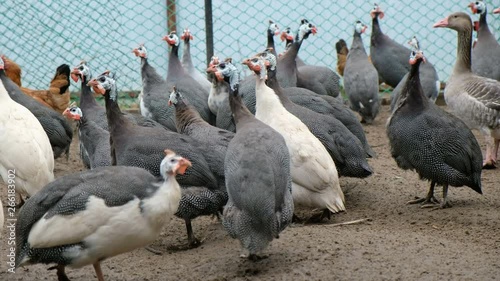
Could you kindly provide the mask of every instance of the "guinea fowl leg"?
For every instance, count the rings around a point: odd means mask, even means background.
[[[307,223],[318,223],[322,222],[324,218],[327,218],[329,221],[331,217],[331,211],[327,209],[325,209],[320,213],[316,214],[310,217],[306,222]]]
[[[191,220],[189,219],[185,219],[185,221],[188,237],[188,244],[190,248],[195,248],[199,246],[201,244],[199,240],[194,236],[192,228]]]
[[[50,270],[57,269],[57,273],[58,281],[70,281],[70,280],[67,276],[65,272],[65,265],[58,265],[54,266],[47,269]]]
[[[431,181],[431,183],[427,196],[424,198],[420,198],[413,200],[407,202],[407,204],[416,204],[420,203],[422,204],[421,208],[433,207],[436,205],[434,204],[439,204],[439,202],[434,196],[434,190],[436,183],[435,181]]]
[[[496,145],[497,141],[492,137],[488,135],[488,136],[484,137],[486,138],[486,154],[485,159],[483,163],[483,169],[495,169],[496,167],[496,160],[495,162],[496,155],[493,154],[497,152]],[[493,139],[495,143],[495,149],[492,149],[493,143]]]
[[[98,281],[104,281],[104,278],[100,264],[100,262],[97,262],[93,264],[94,269],[96,273],[96,275],[98,279]]]

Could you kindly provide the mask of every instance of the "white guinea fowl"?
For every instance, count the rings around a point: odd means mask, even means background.
[[[16,192],[21,197],[21,205],[23,201],[22,196],[32,196],[38,192],[42,187],[54,179],[53,168],[54,170],[54,157],[52,148],[48,137],[40,123],[34,115],[25,107],[12,100],[4,86],[3,82],[0,82],[0,175],[6,184],[14,184]],[[4,71],[4,64],[3,59],[0,59],[0,71]],[[14,182],[7,182],[10,178]]]
[[[65,273],[65,266],[78,267],[93,264],[98,280],[105,280],[99,263],[103,260],[148,245],[158,237],[163,227],[177,211],[181,196],[181,189],[175,178],[177,173],[183,174],[192,163],[170,150],[165,150],[166,155],[160,166],[161,174],[164,180],[160,181],[146,170],[135,167],[122,166],[100,167],[96,169],[68,175],[59,178],[46,186],[37,194],[28,200],[19,213],[16,228],[16,267],[35,263],[56,264],[58,280],[69,280]]]
[[[344,195],[340,187],[337,170],[334,162],[321,142],[315,137],[301,120],[286,110],[273,90],[265,84],[266,76],[266,69],[262,58],[258,56],[251,59],[246,59],[244,62],[250,69],[259,74],[256,78],[256,118],[278,131],[284,138],[290,153],[292,182],[292,192],[294,203],[299,206],[317,208],[325,210],[324,214],[329,216],[330,212],[334,213],[345,210],[344,201]]]

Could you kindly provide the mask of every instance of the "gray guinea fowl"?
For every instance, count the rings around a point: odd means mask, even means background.
[[[238,71],[231,63],[219,65],[219,70],[215,75],[220,79],[226,79],[230,85],[230,92],[229,101],[236,125],[236,134],[229,144],[225,160],[225,166],[226,184],[229,198],[223,214],[223,225],[232,238],[237,238],[249,253],[248,258],[256,260],[262,252],[273,239],[279,237],[279,233],[291,223],[293,214],[293,201],[291,191],[290,156],[284,138],[276,131],[255,118],[243,103],[238,91]]]
[[[410,59],[411,67],[408,79],[402,91],[397,105],[388,122],[387,129],[391,150],[391,154],[400,168],[407,170],[415,170],[421,178],[431,181],[429,192],[425,198],[414,200],[408,203],[423,203],[425,207],[432,206],[437,202],[434,196],[434,188],[436,184],[443,186],[443,200],[440,205],[441,209],[450,206],[447,198],[448,186],[468,186],[477,192],[481,194],[481,150],[474,136],[466,124],[452,114],[448,113],[429,101],[423,92],[419,77],[419,67],[424,59],[421,51],[413,51]]]

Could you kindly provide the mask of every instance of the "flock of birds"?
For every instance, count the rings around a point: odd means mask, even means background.
[[[54,264],[59,280],[69,280],[65,273],[65,266],[78,267],[93,264],[98,280],[105,280],[99,264],[102,260],[152,243],[172,216],[184,219],[190,248],[201,244],[194,235],[191,220],[202,215],[217,215],[230,236],[238,239],[252,261],[261,259],[263,250],[293,221],[304,220],[293,215],[296,208],[319,210],[307,221],[320,221],[345,209],[345,198],[338,180],[340,176],[364,178],[374,173],[366,159],[376,155],[368,144],[361,123],[372,123],[380,109],[378,86],[380,80],[395,88],[387,130],[392,156],[400,168],[414,170],[424,179],[432,181],[426,197],[411,202],[427,207],[448,208],[448,186],[468,186],[481,194],[481,170],[496,165],[500,137],[500,71],[486,53],[500,50],[488,29],[485,3],[478,1],[470,4],[473,13],[480,13],[478,40],[471,54],[473,24],[469,15],[461,12],[453,13],[433,26],[454,29],[458,34],[457,60],[444,94],[450,113],[433,104],[439,92],[439,81],[434,67],[424,56],[416,36],[409,41],[410,49],[383,35],[379,22],[385,14],[377,4],[371,11],[372,25],[370,58],[364,49],[361,36],[367,27],[359,21],[355,23],[353,40],[342,75],[351,110],[339,98],[339,76],[329,68],[307,65],[297,56],[303,41],[316,32],[315,24],[302,19],[295,37],[288,28],[280,35],[287,43],[286,53],[277,55],[273,37],[280,34],[277,24],[271,21],[267,33],[267,48],[241,62],[255,74],[240,80],[238,69],[230,58],[223,60],[213,57],[206,72],[213,78],[211,82],[194,68],[190,53],[191,32],[185,29],[180,39],[174,31],[163,38],[171,47],[166,80],[149,64],[146,46],[140,45],[132,51],[140,60],[143,89],[139,97],[142,116],[123,113],[118,104],[117,81],[110,70],[95,77],[84,60],[71,71],[71,78],[81,82],[80,104],[67,106],[62,115],[77,122],[81,159],[88,170],[53,179],[54,157],[69,149],[72,133],[61,114],[25,95],[7,75],[9,68],[0,59],[0,174],[8,185],[9,171],[16,170],[15,187],[23,205],[18,213],[16,229],[16,267],[37,263]],[[485,160],[471,129],[478,129],[486,135],[488,145]],[[434,196],[435,185],[443,185],[443,199],[440,203]],[[94,94],[104,95],[105,107],[96,102]],[[66,148],[54,145],[61,139],[70,139]],[[184,44],[183,58],[178,53],[181,40]],[[353,111],[360,113],[361,121],[354,115]]]

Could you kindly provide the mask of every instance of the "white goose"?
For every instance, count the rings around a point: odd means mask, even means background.
[[[53,168],[54,170],[54,157],[52,148],[48,137],[40,123],[34,115],[25,107],[12,100],[4,86],[3,82],[0,82],[0,175],[6,184],[15,184],[16,193],[19,195],[21,204],[24,202],[22,196],[31,196],[38,192],[41,188],[54,179]],[[3,59],[0,59],[0,75],[5,75]],[[9,174],[16,175],[8,183]]]
[[[266,78],[266,69],[264,61],[259,55],[251,59],[246,59],[243,63],[256,73],[260,73],[256,78],[256,118],[278,131],[284,138],[290,153],[292,182],[292,193],[295,205],[323,209],[320,219],[325,216],[329,217],[330,211],[334,213],[345,210],[343,193],[340,187],[335,163],[321,142],[313,135],[302,121],[286,110],[273,90],[265,84]]]

